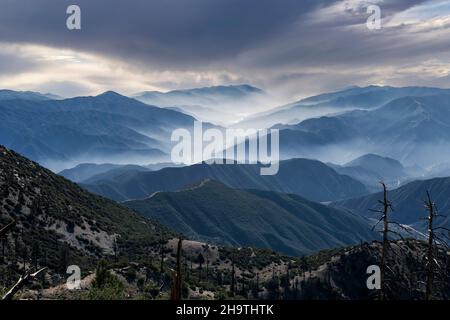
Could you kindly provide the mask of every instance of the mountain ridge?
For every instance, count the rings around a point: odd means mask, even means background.
[[[93,192],[118,201],[143,198],[157,191],[173,191],[193,183],[209,178],[220,181],[231,187],[246,189],[257,189],[299,194],[306,198],[317,201],[329,201],[336,199],[348,198],[356,194],[362,195],[369,193],[362,183],[348,176],[338,174],[337,172],[319,161],[306,159],[293,159],[280,162],[279,172],[273,176],[260,176],[260,170],[261,164],[217,164],[209,165],[205,163],[176,168],[165,168],[158,171],[124,174],[119,181],[96,181],[94,185],[80,184],[85,188]]]
[[[368,110],[375,109],[396,99],[409,96],[418,97],[440,94],[450,94],[450,89],[427,87],[402,87],[380,86],[371,85],[366,87],[354,87],[329,93],[325,93],[305,98],[273,109],[263,113],[257,114],[240,123],[245,127],[251,127],[254,122],[260,127],[272,126],[278,123],[289,124],[296,124],[308,118],[314,118],[357,109]]]
[[[172,130],[183,127],[188,129],[192,127],[195,119],[190,116],[171,110],[150,106],[112,92],[108,92],[94,97],[79,97],[61,100],[32,101],[28,100],[0,101],[0,120],[2,124],[0,131],[1,143],[36,161],[58,171],[67,167],[64,163],[88,162],[85,160],[102,160],[106,158],[111,162],[121,163],[126,158],[147,163],[167,161],[170,148],[170,135]]]
[[[282,157],[303,157],[307,154],[312,157],[328,162],[338,161],[339,157],[342,162],[349,162],[348,155],[352,158],[369,153],[381,154],[399,161],[406,166],[416,166],[427,167],[437,163],[446,161],[446,153],[441,151],[446,149],[450,138],[450,107],[450,95],[440,94],[420,97],[405,97],[394,100],[379,108],[371,110],[357,110],[349,111],[332,116],[325,116],[306,120],[294,125],[285,125],[280,128],[280,153]],[[431,152],[435,152],[435,158],[425,157]]]
[[[420,220],[428,215],[423,205],[423,199],[425,199],[428,190],[439,211],[446,217],[437,219],[434,226],[450,227],[450,216],[446,213],[450,211],[450,204],[448,200],[450,193],[450,177],[445,178],[436,178],[425,180],[419,180],[408,183],[396,189],[388,191],[388,196],[394,208],[391,217],[399,223],[411,225],[424,233],[427,229],[427,224]],[[376,206],[382,195],[380,192],[363,197],[334,202],[331,205],[338,208],[344,208],[360,215],[368,217],[374,215],[369,211]]]
[[[65,274],[67,265],[76,264],[83,268],[92,268],[102,258],[119,254],[123,256],[130,254],[142,259],[163,238],[175,237],[176,233],[154,221],[144,218],[133,211],[107,199],[89,193],[75,184],[59,176],[14,152],[0,145],[0,225],[3,226],[12,221],[16,222],[14,229],[8,234],[8,242],[17,242],[8,248],[7,262],[20,252],[19,243],[28,248],[33,248],[37,264],[44,264],[53,272]]]
[[[276,193],[268,191],[252,190],[238,190],[230,188],[219,182],[209,179],[197,184],[180,190],[168,192],[158,192],[143,200],[127,201],[123,204],[176,230],[195,240],[210,242],[223,245],[244,246],[254,246],[269,249],[291,255],[305,254],[324,249],[358,243],[361,240],[372,240],[377,238],[377,234],[371,232],[369,221],[343,211],[332,209],[320,204],[308,201],[297,195]]]

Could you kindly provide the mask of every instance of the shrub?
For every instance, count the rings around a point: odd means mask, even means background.
[[[93,281],[92,286],[87,295],[87,299],[92,300],[119,300],[124,298],[124,287],[123,283],[119,280],[117,276],[111,273],[108,269],[108,265],[106,261],[102,259],[99,263],[96,270],[95,280]]]

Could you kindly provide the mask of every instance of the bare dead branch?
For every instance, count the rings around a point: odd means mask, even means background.
[[[372,231],[374,231],[377,225],[383,220],[384,216],[380,218],[376,224],[372,227]]]
[[[39,275],[48,269],[45,267],[33,273],[29,272],[28,271],[25,275],[21,276],[14,286],[3,296],[2,300],[12,300],[13,296],[22,288],[28,283],[34,279]]]
[[[9,223],[9,224],[4,227],[0,229],[0,237],[4,236],[8,232],[15,226],[16,222],[14,219],[13,221]]]

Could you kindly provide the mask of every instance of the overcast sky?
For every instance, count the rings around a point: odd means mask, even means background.
[[[166,90],[223,84],[249,83],[288,100],[349,86],[374,84],[402,86],[407,85],[420,85],[450,87],[450,1],[402,0],[342,1],[326,0],[82,0],[0,0],[0,88],[49,92],[65,96],[96,94],[108,90],[129,94],[145,90]],[[70,31],[66,28],[66,9],[72,3],[81,7],[82,30]],[[382,30],[369,30],[366,25],[368,4],[377,4],[381,8]]]

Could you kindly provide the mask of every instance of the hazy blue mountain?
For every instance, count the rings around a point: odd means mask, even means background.
[[[402,97],[413,96],[417,97],[440,94],[449,94],[450,90],[446,89],[426,87],[402,87],[380,86],[375,86],[361,87],[355,86],[348,89],[331,93],[327,93],[308,98],[301,100],[302,104],[329,104],[330,106],[359,108],[366,109],[379,107],[391,101]]]
[[[10,100],[0,101],[0,143],[14,149],[28,157],[43,164],[52,169],[67,168],[68,164],[74,164],[87,162],[134,163],[145,163],[168,161],[167,154],[170,150],[170,135],[173,130],[180,127],[191,128],[195,119],[184,114],[171,110],[150,106],[136,100],[125,97],[113,92],[107,92],[94,97],[82,97],[60,100]]]
[[[426,231],[426,222],[419,219],[427,216],[423,201],[426,199],[426,192],[429,191],[441,215],[447,216],[447,218],[439,218],[436,222],[436,226],[441,226],[450,227],[450,216],[448,213],[450,210],[450,178],[435,178],[430,180],[415,181],[388,192],[388,196],[393,205],[395,211],[391,215],[392,219],[400,223],[411,225],[422,231]],[[374,217],[378,214],[369,211],[379,206],[378,200],[382,199],[382,192],[357,198],[335,202],[332,206],[343,208],[366,217]]]
[[[63,170],[60,172],[58,174],[74,182],[81,182],[89,178],[98,174],[106,172],[114,168],[120,167],[122,165],[112,164],[102,164],[84,163],[76,166],[72,168]]]
[[[152,171],[156,171],[160,170],[164,168],[169,168],[182,167],[186,165],[182,164],[181,164],[169,162],[160,162],[162,163],[158,163],[146,165],[144,166]]]
[[[145,166],[134,165],[130,164],[129,165],[107,164],[88,164],[80,164],[75,167],[70,169],[66,169],[58,173],[60,175],[74,182],[80,183],[80,182],[84,183],[91,182],[98,180],[108,180],[116,177],[124,172],[128,172],[135,171],[140,172],[151,171],[151,169]]]
[[[338,173],[347,175],[361,182],[372,192],[378,191],[380,186],[379,182],[381,181],[385,182],[388,186],[396,188],[405,181],[412,178],[414,173],[404,168],[400,162],[394,159],[373,154],[366,154],[351,161],[341,166],[332,164],[327,164],[337,171]]]
[[[308,118],[322,116],[350,110],[361,109],[372,109],[380,107],[389,102],[399,98],[411,96],[417,97],[441,94],[450,94],[450,90],[446,89],[422,87],[401,87],[399,88],[387,86],[369,86],[367,87],[354,87],[336,92],[321,94],[279,107],[274,110],[263,113],[250,117],[240,124],[246,127],[269,127],[278,123],[289,124],[294,124],[302,121]]]
[[[181,111],[203,121],[210,121],[221,124],[226,122],[235,120],[237,113],[253,113],[258,111],[257,107],[264,102],[266,95],[264,91],[249,85],[242,85],[218,86],[181,90],[177,90],[166,92],[150,91],[138,93],[134,95],[135,98],[145,103],[149,104]]]
[[[215,104],[220,102],[223,100],[228,100],[233,101],[236,99],[240,99],[245,98],[249,95],[254,94],[264,94],[262,90],[249,85],[231,85],[229,86],[217,86],[179,90],[175,90],[167,92],[152,91],[148,91],[135,94],[134,97],[145,102],[152,104],[164,106],[171,106],[187,104]]]
[[[58,173],[60,175],[72,181],[77,183],[86,181],[95,176],[99,179],[103,179],[110,174],[115,174],[119,172],[124,172],[133,169],[141,171],[155,171],[160,170],[164,168],[171,167],[180,167],[184,166],[180,164],[176,164],[169,162],[161,162],[163,163],[158,163],[140,166],[138,165],[127,164],[129,165],[113,164],[104,163],[102,164],[86,163],[80,164],[74,167],[69,169],[65,169]],[[101,175],[105,173],[106,175]]]
[[[120,165],[120,166],[113,168],[109,170],[92,176],[82,181],[82,183],[90,184],[95,183],[98,181],[104,182],[107,181],[116,182],[120,182],[123,176],[127,176],[134,173],[148,172],[152,170],[147,167],[135,165]]]
[[[29,100],[37,101],[48,100],[57,100],[62,98],[60,97],[49,93],[45,94],[29,91],[16,91],[3,89],[1,90],[0,91],[0,101],[7,100],[14,100],[18,99]]]
[[[276,251],[294,255],[305,254],[324,249],[359,243],[362,240],[371,240],[376,238],[376,234],[372,233],[367,220],[355,215],[306,200],[296,195],[254,190],[238,190],[232,189],[216,181],[206,180],[199,184],[176,192],[159,192],[144,200],[124,202],[124,205],[134,209],[147,217],[153,218],[165,225],[169,226],[193,239],[221,244],[240,246],[253,246],[272,249]]]
[[[178,168],[165,168],[159,171],[147,172],[134,172],[124,173],[117,181],[99,180],[92,184],[83,184],[85,188],[93,192],[118,201],[133,199],[141,199],[148,196],[157,191],[173,191],[208,178],[219,181],[231,187],[245,189],[256,189],[298,194],[308,199],[316,201],[328,201],[349,198],[369,193],[362,183],[348,176],[341,175],[329,167],[319,161],[304,159],[293,159],[280,162],[279,174],[271,176],[260,176],[260,165],[226,164],[217,164],[209,165],[204,163]]]
[[[396,159],[408,166],[417,165],[424,167],[446,161],[448,156],[450,133],[450,95],[436,95],[420,97],[405,97],[394,100],[379,108],[372,110],[355,110],[336,115],[305,120],[298,124],[280,126],[280,137],[281,153],[283,157],[313,157],[325,161],[348,160],[367,153],[373,153]]]
[[[327,163],[327,165],[334,169],[338,173],[349,176],[360,182],[364,184],[370,193],[374,193],[379,191],[379,182],[384,180],[380,175],[375,172],[366,169],[362,167],[350,167],[342,166],[330,163]]]
[[[386,157],[382,157],[378,155],[372,154],[367,154],[353,160],[349,162],[344,165],[346,167],[361,167],[367,170],[372,171],[378,174],[382,177],[402,177],[407,175],[403,166],[399,161]]]

